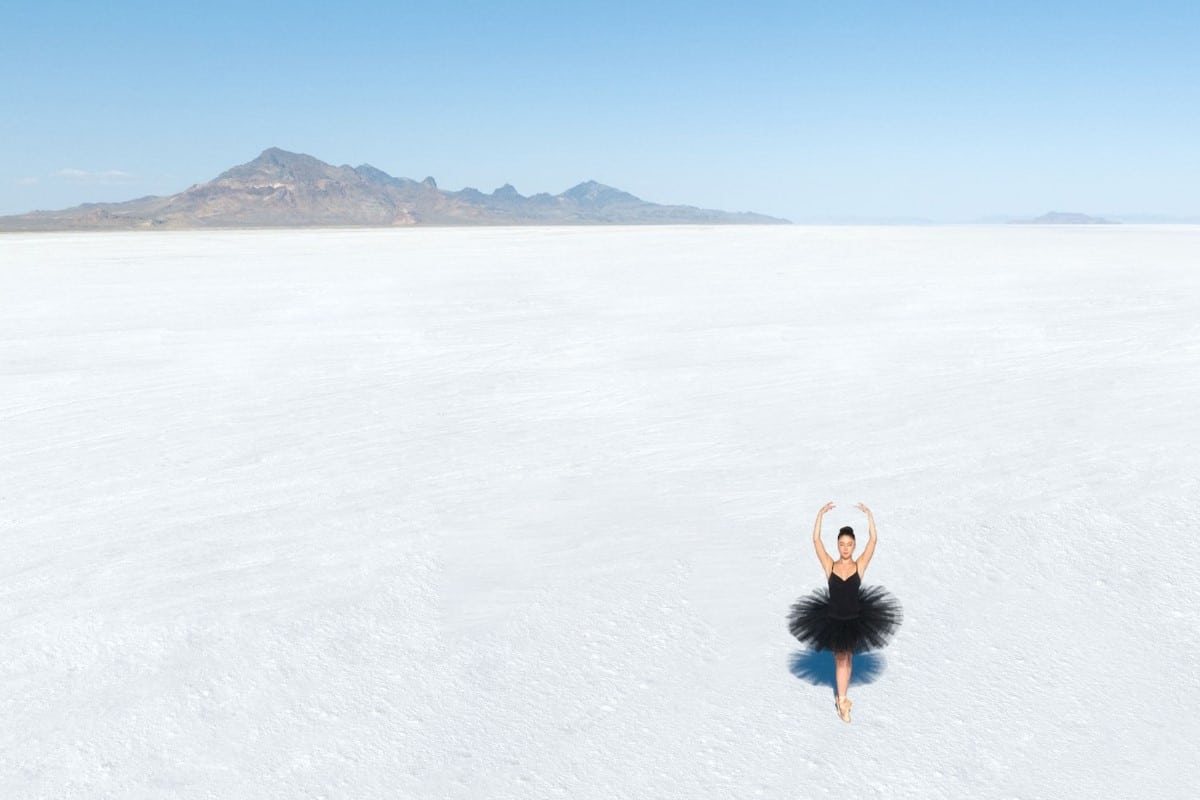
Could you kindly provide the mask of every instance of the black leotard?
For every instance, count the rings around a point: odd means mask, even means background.
[[[861,581],[857,569],[849,579],[843,579],[831,570],[829,578],[829,594],[830,598],[829,617],[836,619],[851,619],[859,617],[859,590]]]

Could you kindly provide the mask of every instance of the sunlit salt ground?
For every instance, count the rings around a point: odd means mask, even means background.
[[[1200,416],[1200,227],[514,229],[42,235],[0,236],[0,796],[7,798],[1193,798],[1200,775]],[[831,659],[806,654],[785,630],[787,606],[824,579],[810,541],[815,510],[832,499],[826,542],[845,523],[867,532],[857,501],[874,509],[882,537],[865,582],[885,584],[904,604],[906,622],[882,656],[857,659],[852,725],[834,714]]]

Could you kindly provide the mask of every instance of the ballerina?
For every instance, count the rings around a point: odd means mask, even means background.
[[[812,540],[828,581],[828,588],[817,590],[793,604],[788,617],[791,634],[814,649],[832,651],[835,659],[837,692],[835,702],[839,717],[849,724],[851,701],[846,695],[852,670],[853,653],[881,649],[886,645],[903,619],[899,601],[881,586],[861,588],[861,578],[875,553],[877,533],[872,511],[860,502],[857,507],[867,515],[869,523],[869,541],[857,561],[852,556],[856,541],[851,526],[841,527],[837,538],[838,560],[834,561],[826,551],[821,541],[822,516],[835,507],[831,501],[818,511]]]

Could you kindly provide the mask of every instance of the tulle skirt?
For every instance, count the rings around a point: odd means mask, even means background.
[[[830,616],[830,599],[828,589],[823,587],[798,600],[792,605],[788,618],[789,631],[795,638],[816,650],[864,652],[881,649],[886,646],[903,620],[902,609],[897,599],[881,586],[859,587],[858,598],[859,616],[849,619],[840,619]]]

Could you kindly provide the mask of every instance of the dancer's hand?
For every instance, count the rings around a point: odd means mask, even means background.
[[[856,504],[859,509],[870,517],[873,516],[871,510],[862,503]]]
[[[823,515],[835,507],[834,503],[828,502],[818,512],[819,516]]]

